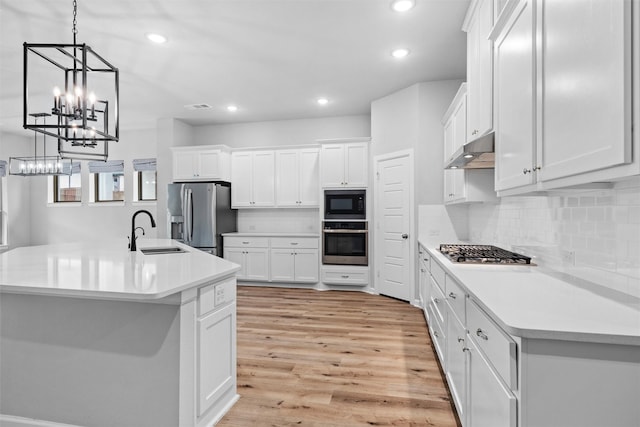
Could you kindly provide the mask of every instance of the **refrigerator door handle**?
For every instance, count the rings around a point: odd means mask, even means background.
[[[188,190],[183,185],[181,193],[182,209],[183,224],[182,231],[182,239],[184,243],[188,243],[188,219],[187,212],[188,214],[187,199],[187,194]]]
[[[186,229],[187,241],[189,244],[192,243],[193,237],[193,194],[191,189],[187,189],[187,202],[186,221],[188,221]]]

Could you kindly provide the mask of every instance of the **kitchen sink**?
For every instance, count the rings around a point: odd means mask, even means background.
[[[163,254],[185,253],[189,252],[184,249],[179,247],[173,246],[169,246],[167,247],[149,247],[140,249],[141,252],[146,255]]]

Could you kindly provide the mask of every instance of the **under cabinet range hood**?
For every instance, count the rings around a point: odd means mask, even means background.
[[[491,132],[464,145],[453,154],[448,162],[445,166],[445,169],[487,169],[494,168],[495,162],[495,143],[494,132]]]

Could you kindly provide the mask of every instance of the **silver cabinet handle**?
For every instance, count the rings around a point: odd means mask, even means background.
[[[408,237],[408,234],[405,233],[401,235],[402,239],[406,239],[404,240],[408,239],[409,235]]]
[[[458,337],[457,340],[459,343],[462,342],[464,342],[464,338]]]
[[[449,296],[451,299],[455,299],[457,298],[456,293],[455,295],[452,291],[451,293],[450,291]]]
[[[523,174],[525,174],[525,175],[532,172],[532,170],[530,169],[524,168],[523,170]]]
[[[243,241],[242,244],[246,244],[244,245],[251,243],[248,241]]]
[[[461,350],[464,352],[470,352],[470,349],[466,347],[465,347]]]
[[[439,338],[439,335],[437,331],[434,331],[434,336],[437,338]]]
[[[300,242],[291,242],[290,244],[295,246],[296,245],[300,244],[298,243]]]
[[[351,276],[347,275],[342,275],[341,277],[345,279],[349,278]]]
[[[488,340],[488,337],[479,327],[476,332],[476,335],[484,340]]]
[[[439,298],[434,298],[434,301],[437,305],[440,301]]]
[[[421,268],[420,270],[422,273],[426,272],[426,270]]]

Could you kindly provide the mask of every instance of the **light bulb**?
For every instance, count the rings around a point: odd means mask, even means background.
[[[26,167],[25,163],[20,163],[20,166],[19,167],[21,171],[24,171]]]
[[[74,92],[75,90],[75,94],[77,97],[81,97],[82,95],[82,88],[80,86],[76,86]]]
[[[67,92],[65,97],[68,104],[72,104],[73,102],[73,95],[69,92]]]
[[[59,87],[55,86],[57,87],[54,87],[53,92],[54,96],[57,98],[61,95],[61,91]]]
[[[96,96],[94,92],[91,92],[88,97],[89,102],[92,106],[96,101]]]
[[[411,9],[415,6],[415,1],[413,0],[394,0],[391,5],[391,6],[394,11],[401,12],[405,12]]]

